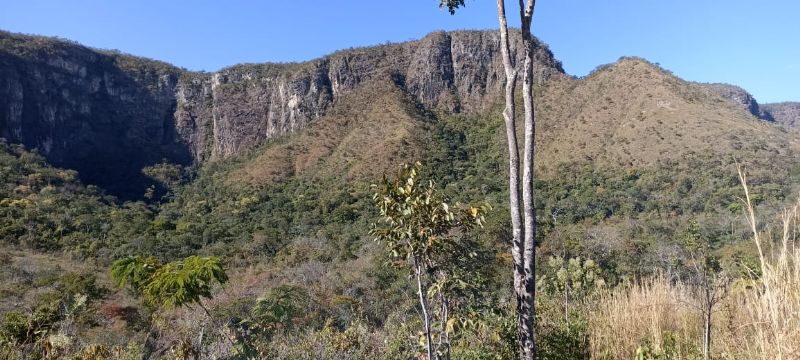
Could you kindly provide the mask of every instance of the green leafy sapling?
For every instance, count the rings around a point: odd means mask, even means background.
[[[436,357],[433,341],[434,314],[428,300],[434,297],[439,315],[439,347],[443,348],[444,357],[449,358],[448,324],[449,310],[448,290],[464,286],[465,280],[451,277],[456,272],[449,269],[459,264],[459,260],[476,256],[473,249],[469,248],[468,234],[474,228],[483,226],[485,212],[489,210],[489,205],[465,206],[458,203],[453,204],[437,187],[434,181],[420,181],[421,162],[413,165],[404,165],[393,180],[383,177],[380,185],[372,185],[375,190],[373,200],[380,213],[380,222],[373,224],[370,234],[386,245],[389,255],[395,266],[409,267],[415,279],[424,329],[424,339],[420,340],[426,349],[428,360]]]
[[[203,298],[208,299],[212,298],[211,289],[214,283],[223,284],[229,279],[218,257],[210,257],[190,256],[185,259],[172,262],[162,265],[156,258],[137,256],[118,260],[111,266],[111,276],[119,287],[129,286],[133,292],[143,297],[147,304],[162,308],[174,308],[189,305],[198,305],[208,313],[202,303]]]

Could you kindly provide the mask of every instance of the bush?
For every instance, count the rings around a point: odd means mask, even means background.
[[[0,340],[11,343],[22,344],[30,342],[28,331],[29,331],[29,320],[28,316],[20,312],[13,311],[2,314],[2,318],[0,321]]]

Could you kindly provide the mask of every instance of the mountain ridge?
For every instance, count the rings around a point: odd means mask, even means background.
[[[71,155],[77,164],[114,184],[123,183],[147,201],[118,201],[80,172],[51,165],[42,155],[0,137],[0,258],[9,265],[0,272],[0,311],[5,319],[34,319],[46,305],[59,315],[75,294],[90,294],[90,304],[50,328],[69,329],[70,353],[90,344],[118,349],[139,344],[155,359],[182,342],[183,334],[210,336],[197,345],[211,357],[224,356],[231,327],[249,323],[256,305],[287,285],[301,293],[306,316],[279,338],[264,337],[264,348],[294,347],[298,339],[343,339],[355,326],[376,345],[362,356],[332,355],[326,357],[374,358],[376,353],[406,342],[385,358],[407,358],[417,339],[403,323],[419,310],[405,271],[391,267],[387,249],[369,235],[379,217],[372,185],[404,163],[422,161],[421,175],[455,203],[492,206],[470,246],[484,271],[474,272],[487,308],[500,310],[496,322],[513,313],[506,269],[510,268],[507,147],[492,47],[491,34],[476,32],[459,37],[436,32],[415,45],[401,44],[343,52],[328,59],[297,64],[240,65],[220,74],[182,72],[164,63],[57,46],[19,44],[15,54],[0,42],[0,92],[22,97],[0,97],[0,129],[37,145],[52,158]],[[618,286],[674,269],[681,262],[688,224],[696,222],[724,258],[750,264],[758,258],[747,231],[736,166],[746,165],[753,202],[760,214],[779,215],[800,185],[800,133],[776,121],[765,121],[752,112],[753,97],[738,87],[689,82],[642,58],[624,57],[579,79],[555,71],[535,88],[537,118],[534,190],[539,264],[544,278],[555,273],[549,257],[591,259],[610,286]],[[205,302],[207,309],[160,309],[159,320],[150,320],[151,310],[109,278],[108,268],[115,260],[131,256],[151,256],[165,264],[192,256],[217,256],[230,274],[230,281]],[[133,174],[164,186],[158,190],[122,176]],[[261,356],[271,358],[319,358],[311,355]],[[565,314],[557,308],[541,325]],[[484,344],[485,336],[466,343]],[[561,295],[548,299],[560,305]],[[760,110],[779,112],[765,104]]]
[[[771,139],[762,147],[776,153],[799,150],[796,139],[774,124],[754,115],[739,102],[733,100],[714,87],[681,79],[659,66],[641,58],[625,57],[615,63],[601,67],[591,74],[580,79],[567,78],[555,79],[544,85],[537,101],[540,150],[538,155],[544,164],[588,161],[599,165],[608,164],[625,167],[652,164],[663,161],[680,161],[696,153],[732,154],[757,142],[762,137]],[[606,158],[598,164],[599,158]]]
[[[761,105],[762,110],[774,121],[791,128],[796,128],[800,126],[800,102],[780,102],[778,103],[767,103]]]
[[[0,136],[38,150],[56,165],[77,169],[89,183],[96,183],[118,193],[133,195],[140,189],[113,189],[126,179],[142,180],[138,169],[163,160],[183,164],[227,157],[258,145],[267,139],[295,132],[324,114],[341,94],[349,92],[371,78],[388,74],[427,107],[449,111],[478,111],[493,103],[501,91],[502,71],[499,56],[499,34],[487,31],[462,31],[458,32],[434,32],[417,41],[339,51],[318,59],[293,64],[251,64],[235,65],[213,73],[189,72],[163,62],[129,56],[107,51],[102,52],[61,40],[0,32]],[[545,46],[537,42],[537,80],[564,74],[560,64]],[[109,159],[97,159],[89,167],[84,160],[92,154],[105,154]],[[119,167],[120,159],[130,166]]]
[[[238,64],[212,72],[191,72],[163,62],[105,50],[98,50],[60,39],[0,32],[0,136],[40,152],[54,165],[78,170],[85,182],[98,185],[123,198],[138,198],[151,181],[141,170],[145,167],[165,162],[186,165],[224,159],[258,147],[266,141],[305,129],[334,109],[343,98],[377,79],[392,84],[410,95],[418,106],[444,113],[481,113],[493,108],[501,101],[503,72],[499,57],[499,40],[496,31],[433,32],[416,41],[341,50],[317,59],[295,63]],[[760,104],[745,90],[734,85],[685,82],[643,58],[623,57],[615,63],[600,66],[592,74],[580,79],[565,74],[560,63],[544,44],[537,42],[536,78],[545,89],[550,82],[575,85],[622,63],[642,61],[656,73],[663,71],[688,84],[695,84],[756,118],[793,128],[800,114],[790,103],[780,105]],[[546,109],[541,123],[546,128],[570,123],[571,115],[559,112],[549,124]],[[545,107],[564,107],[559,97],[544,102]],[[584,100],[574,99],[571,111],[578,115]],[[592,111],[602,113],[602,107],[616,106],[613,102]],[[586,100],[596,95],[590,92],[583,95]],[[513,54],[519,59],[515,40]],[[613,96],[627,97],[623,91]]]

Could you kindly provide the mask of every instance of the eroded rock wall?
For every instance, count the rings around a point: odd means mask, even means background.
[[[342,95],[353,90],[365,81],[376,78],[391,79],[401,85],[421,104],[435,110],[450,112],[483,111],[501,99],[503,72],[499,49],[499,34],[494,31],[434,32],[417,41],[346,50],[303,63],[285,64],[249,64],[233,66],[213,73],[187,71],[164,63],[111,52],[91,49],[63,40],[0,32],[0,136],[36,149],[57,165],[77,169],[88,182],[110,187],[141,176],[141,167],[164,160],[180,163],[224,158],[254,147],[269,139],[298,131],[328,111]],[[564,71],[547,47],[537,46],[536,78],[541,82]],[[122,193],[140,191],[133,184],[131,189],[117,189]],[[515,58],[521,57],[514,48]]]

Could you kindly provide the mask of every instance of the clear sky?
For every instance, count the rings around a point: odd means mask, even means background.
[[[242,62],[279,62],[308,60],[343,48],[417,39],[434,30],[497,28],[495,2],[491,0],[467,0],[467,8],[453,16],[437,8],[438,0],[157,0],[0,0],[0,29],[68,38],[93,47],[112,49],[165,61],[193,70],[214,70]],[[745,87],[761,102],[800,100],[800,0],[680,0],[666,1],[644,0],[538,0],[534,20],[534,34],[549,45],[568,73],[582,77],[600,64],[612,62],[621,56],[641,56],[658,63],[685,79],[706,82],[726,82]],[[510,11],[517,1],[506,1]]]

